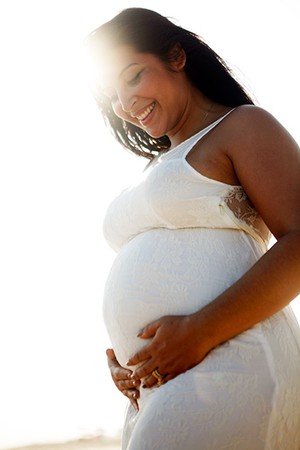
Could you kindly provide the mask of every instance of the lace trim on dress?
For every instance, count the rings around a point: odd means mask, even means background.
[[[253,206],[244,190],[241,186],[233,186],[226,191],[226,195],[222,199],[220,206],[236,224],[240,226],[257,240],[262,242],[266,247],[271,236],[271,233],[256,210]]]

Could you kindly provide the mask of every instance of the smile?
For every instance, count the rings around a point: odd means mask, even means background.
[[[149,115],[153,110],[155,105],[155,102],[153,102],[143,113],[135,117],[140,121],[144,121]]]

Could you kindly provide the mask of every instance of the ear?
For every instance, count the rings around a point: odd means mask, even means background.
[[[186,54],[184,50],[181,45],[179,43],[174,46],[170,52],[170,57],[169,59],[170,63],[170,67],[175,71],[181,71],[184,69],[186,62]]]

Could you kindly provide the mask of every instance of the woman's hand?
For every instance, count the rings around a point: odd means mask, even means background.
[[[113,349],[107,349],[106,353],[108,365],[110,370],[111,376],[116,386],[122,394],[126,396],[130,401],[133,407],[138,411],[138,404],[137,400],[139,397],[139,392],[140,380],[132,378],[132,371],[124,368],[119,364],[114,353]]]
[[[146,339],[151,339],[151,342],[133,356],[127,363],[129,365],[141,364],[133,373],[132,380],[139,380],[143,378],[143,387],[151,387],[159,383],[158,379],[152,374],[155,369],[163,378],[164,383],[193,367],[202,361],[210,350],[213,348],[205,338],[201,332],[201,328],[196,314],[187,316],[165,316],[145,327],[138,335],[139,338]]]

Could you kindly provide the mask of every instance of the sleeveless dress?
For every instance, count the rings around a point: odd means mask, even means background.
[[[210,302],[242,276],[267,250],[270,233],[248,199],[242,187],[225,184],[202,175],[192,168],[186,160],[187,154],[199,140],[229,114],[220,119],[174,148],[158,157],[135,184],[121,193],[108,208],[103,229],[106,240],[118,252],[105,285],[103,307],[104,321],[119,363],[125,367],[129,357],[146,344],[135,336],[142,327],[165,315],[191,314]],[[148,389],[140,388],[139,413],[129,404],[126,415],[122,443],[122,450],[300,450],[300,333],[298,324],[289,306],[276,314],[216,348],[198,365],[161,386]]]

